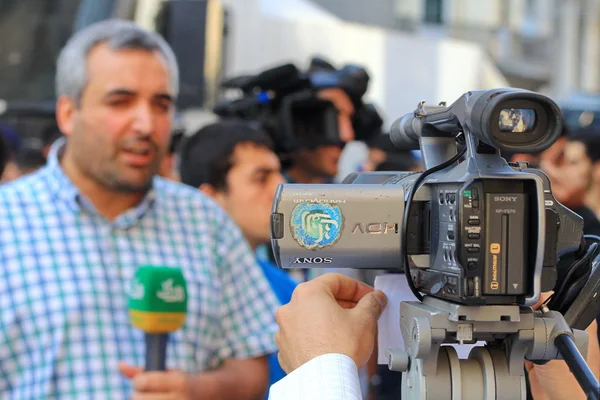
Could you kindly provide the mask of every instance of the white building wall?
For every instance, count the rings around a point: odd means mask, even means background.
[[[421,38],[417,36],[342,21],[308,2],[297,0],[229,0],[233,18],[226,76],[257,72],[267,67],[291,61],[304,69],[312,56],[320,54],[339,66],[349,62],[365,65],[371,77],[371,83],[367,97],[378,105],[385,115],[388,127],[397,117],[413,110],[420,99],[435,103],[443,100],[450,102],[468,90],[507,86],[505,79],[498,73],[493,64],[478,46],[448,39],[438,40]]]

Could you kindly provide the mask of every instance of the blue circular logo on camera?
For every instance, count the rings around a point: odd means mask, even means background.
[[[343,223],[343,219],[341,211],[337,205],[314,203],[301,203],[296,206],[291,215],[291,228],[293,237],[298,244],[303,247],[312,250],[316,250],[324,247],[331,246],[340,238]]]

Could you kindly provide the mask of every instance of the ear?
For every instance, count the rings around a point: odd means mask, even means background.
[[[75,114],[77,109],[77,106],[75,102],[72,98],[63,95],[59,97],[56,107],[56,118],[58,126],[60,130],[63,134],[67,136],[71,136],[73,132]]]
[[[225,208],[225,197],[223,191],[218,190],[212,185],[207,183],[203,183],[199,188],[199,190],[209,197],[216,201],[221,207]]]

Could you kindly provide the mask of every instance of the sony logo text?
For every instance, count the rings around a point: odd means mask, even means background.
[[[332,263],[332,257],[297,257],[293,263],[294,264],[328,264]]]

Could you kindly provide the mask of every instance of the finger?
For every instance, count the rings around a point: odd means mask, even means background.
[[[171,371],[167,372],[161,371],[150,371],[136,376],[133,381],[133,389],[139,392],[162,393],[166,393],[174,391],[181,391],[185,386],[185,374],[177,371]]]
[[[343,300],[337,300],[337,302],[342,308],[347,309],[353,309],[358,303],[353,301]]]
[[[369,314],[376,321],[377,321],[384,309],[387,303],[387,299],[384,293],[380,291],[374,291],[364,296],[354,308],[355,312],[360,313],[362,319],[364,314]]]
[[[128,364],[124,362],[120,362],[118,366],[120,373],[129,379],[132,379],[136,376],[140,374],[144,371],[142,368],[133,366]]]
[[[367,294],[373,292],[373,288],[366,284],[338,273],[329,273],[320,276],[314,279],[313,282],[323,285],[335,300],[342,300],[354,302],[358,302]]]
[[[532,369],[534,368],[534,366],[532,362],[528,360],[525,360],[524,363],[527,373],[528,372]]]
[[[553,295],[554,291],[551,291],[547,292],[542,292],[539,300],[536,304],[531,307],[535,310],[536,310],[551,296]]]

